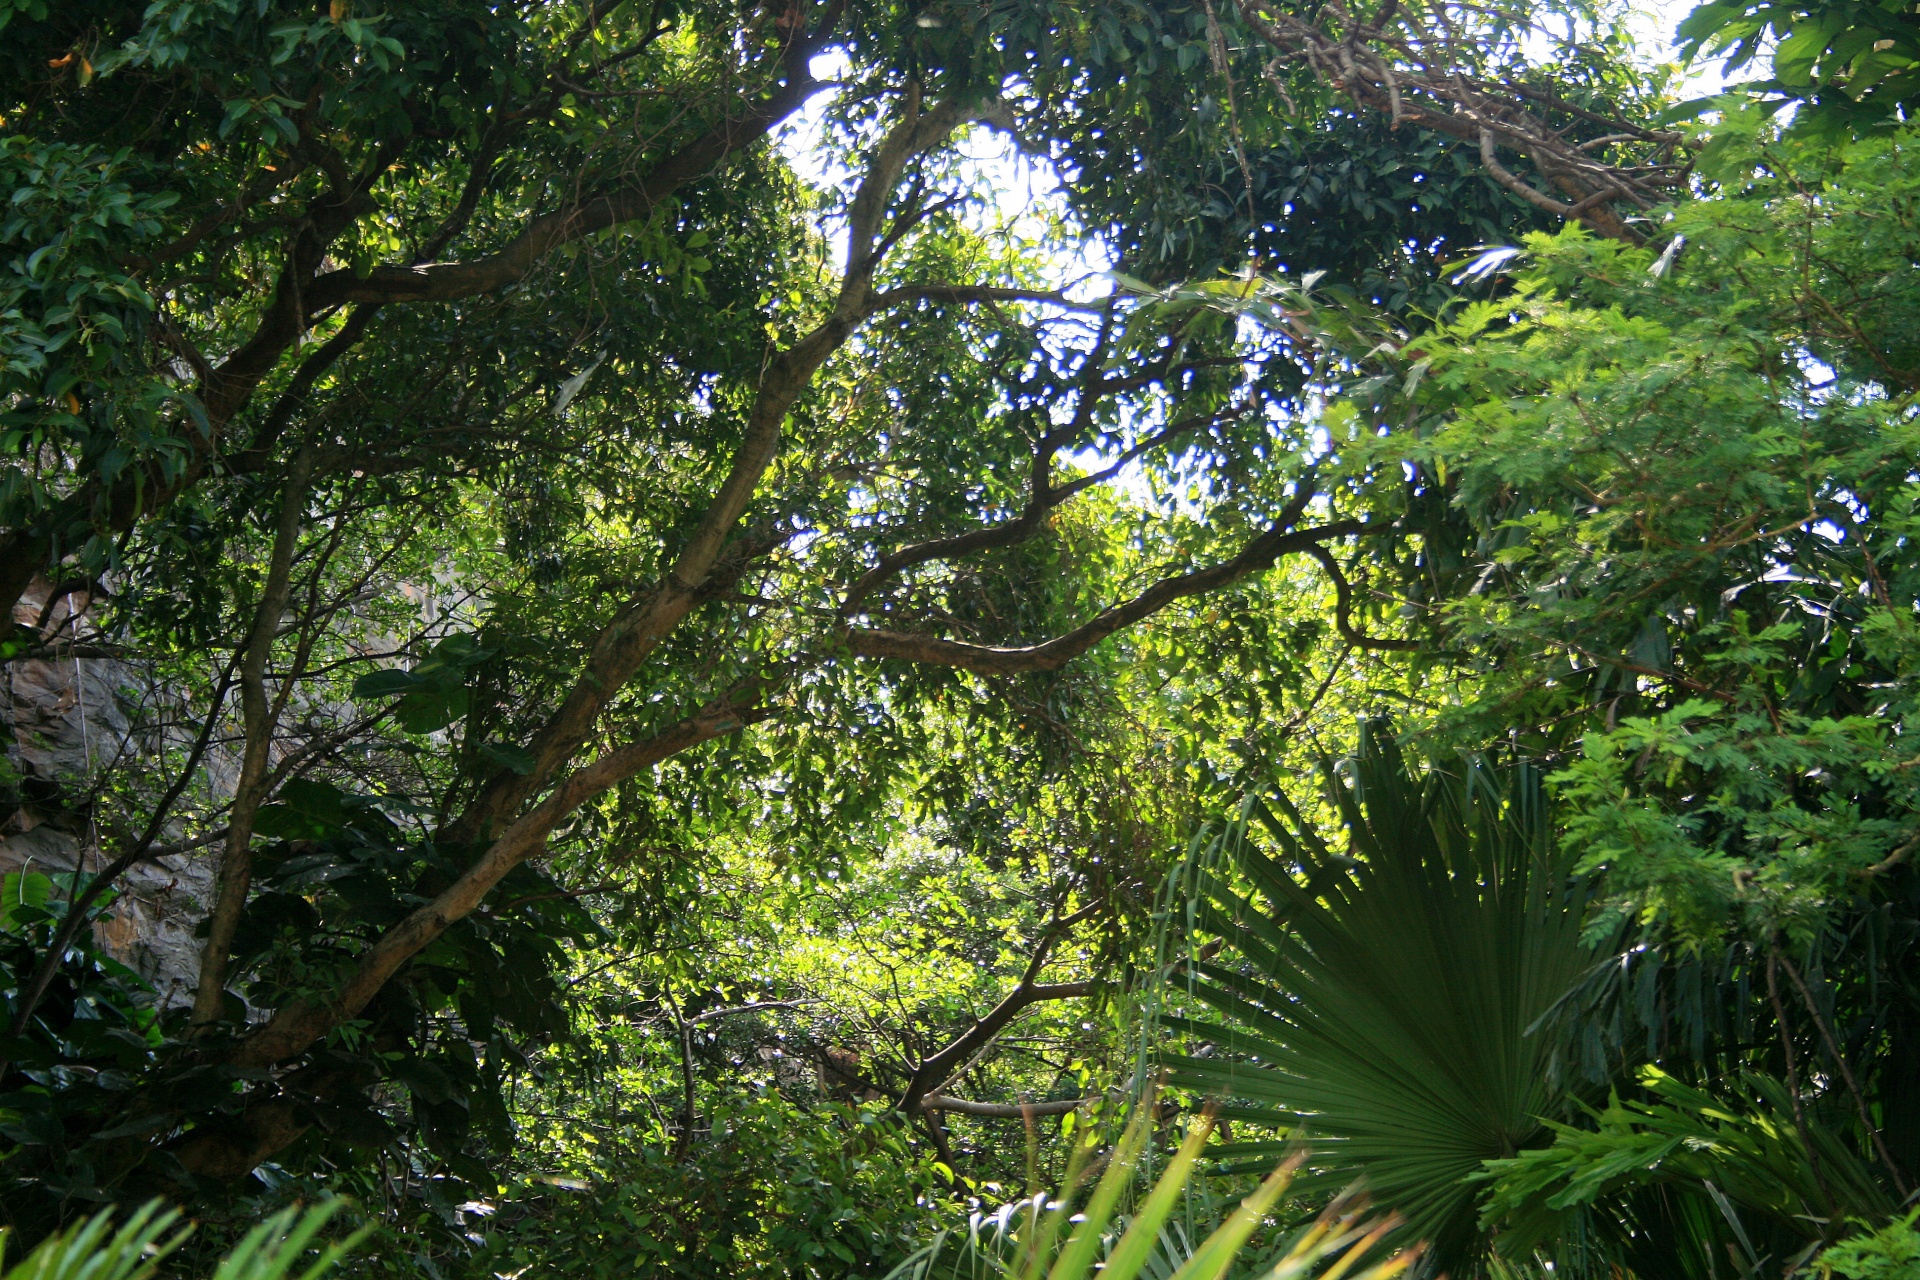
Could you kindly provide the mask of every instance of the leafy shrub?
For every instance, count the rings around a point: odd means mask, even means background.
[[[904,1256],[923,1235],[940,1177],[916,1156],[898,1114],[845,1105],[803,1108],[773,1093],[732,1099],[710,1112],[712,1128],[681,1155],[661,1142],[639,1142],[616,1156],[602,1156],[582,1177],[531,1179],[504,1197],[472,1269],[474,1275],[512,1274],[526,1267],[579,1280],[766,1275],[822,1278],[880,1274]]]
[[[17,1018],[24,988],[62,921],[52,879],[28,870],[0,877],[0,1065],[0,1074],[16,1087],[0,1091],[0,1135],[10,1143],[0,1154],[0,1222],[45,1228],[56,1204],[97,1202],[114,1173],[125,1173],[127,1139],[154,1108],[139,1101],[135,1084],[154,1068],[163,1037],[146,982],[98,949],[91,924],[110,910],[113,894],[105,895],[90,908],[88,924],[75,935],[38,1008],[23,1023]]]
[[[1815,1263],[1824,1277],[1840,1276],[1847,1280],[1920,1280],[1920,1231],[1916,1231],[1916,1220],[1920,1220],[1920,1208],[1876,1231],[1866,1232],[1843,1241],[1823,1252]]]

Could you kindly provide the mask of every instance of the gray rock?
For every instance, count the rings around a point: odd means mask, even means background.
[[[77,869],[94,872],[106,861],[91,814],[91,796],[99,779],[140,749],[131,726],[138,672],[122,659],[74,654],[69,652],[6,664],[7,687],[0,699],[0,739],[5,743],[5,821],[0,823],[0,874],[27,869],[52,876],[61,895]],[[108,917],[95,928],[104,950],[143,975],[166,1005],[190,1001],[199,947],[191,932],[211,899],[214,873],[211,859],[190,854],[129,869]],[[90,601],[83,591],[46,607],[50,583],[39,579],[15,608],[15,621],[31,627],[46,613],[45,631],[56,638],[72,636],[69,601],[84,625]]]

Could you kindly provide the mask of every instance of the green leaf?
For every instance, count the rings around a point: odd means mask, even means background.
[[[1233,871],[1258,884],[1263,874],[1252,832],[1237,823],[1218,832],[1198,893],[1217,907],[1224,946],[1242,957],[1204,966],[1195,993],[1218,1012],[1218,1055],[1168,1058],[1173,1083],[1204,1093],[1275,1103],[1332,1143],[1316,1160],[1336,1182],[1363,1176],[1378,1202],[1408,1220],[1402,1240],[1426,1239],[1437,1264],[1460,1275],[1485,1249],[1472,1178],[1482,1163],[1537,1140],[1554,1095],[1544,1070],[1551,1039],[1526,1033],[1592,963],[1582,939],[1582,898],[1563,892],[1571,864],[1547,827],[1539,777],[1529,770],[1502,772],[1472,761],[1416,772],[1403,760],[1383,726],[1370,726],[1348,775],[1328,770],[1329,797],[1348,829],[1352,859],[1306,858],[1301,875],[1316,888],[1253,900],[1242,895]],[[1280,926],[1289,941],[1282,950],[1267,944],[1255,921]]]
[[[538,763],[532,753],[524,748],[507,744],[485,743],[480,748],[480,754],[495,765],[523,776],[530,774]]]
[[[426,679],[411,672],[395,669],[383,669],[360,676],[352,685],[352,695],[357,698],[379,698],[407,692],[427,686],[430,682]]]
[[[32,920],[44,919],[45,909],[51,898],[54,886],[51,878],[42,873],[30,871],[13,871],[0,878],[0,930],[11,930],[26,919],[30,911]]]
[[[402,729],[411,734],[424,734],[438,731],[462,718],[467,713],[469,697],[465,687],[433,688],[410,694],[397,705],[396,718]]]

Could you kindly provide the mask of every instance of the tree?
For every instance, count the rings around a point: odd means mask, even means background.
[[[1685,135],[1650,125],[1661,86],[1618,55],[1625,38],[1600,12],[1581,6],[1563,6],[1538,14],[1519,7],[1384,2],[1370,14],[1340,2],[1306,8],[1241,0],[1234,11],[1269,57],[1261,72],[1284,101],[1288,96],[1279,72],[1295,65],[1366,114],[1386,117],[1393,131],[1405,125],[1464,141],[1486,175],[1533,207],[1615,239],[1637,242],[1644,234],[1629,221],[1666,202],[1684,185],[1689,164]],[[1535,172],[1532,182],[1512,172],[1499,157],[1501,152],[1522,156]],[[1556,48],[1551,58],[1525,48],[1528,41]],[[1224,55],[1226,38],[1216,19],[1212,29]]]
[[[1615,1263],[1640,1246],[1675,1186],[1719,1188],[1673,1220],[1677,1272],[1718,1266],[1736,1199],[1764,1253],[1808,1260],[1859,1216],[1877,1226],[1912,1191],[1912,989],[1901,977],[1913,936],[1912,804],[1903,729],[1909,710],[1911,398],[1903,259],[1911,144],[1902,132],[1836,147],[1810,132],[1781,133],[1752,110],[1728,113],[1701,154],[1712,196],[1672,210],[1673,241],[1659,253],[1570,231],[1488,254],[1480,267],[1509,272],[1512,288],[1422,335],[1374,349],[1395,357],[1391,375],[1352,382],[1347,435],[1359,458],[1405,464],[1399,595],[1432,629],[1422,660],[1462,681],[1457,702],[1435,710],[1424,731],[1440,741],[1482,743],[1494,732],[1548,766],[1565,817],[1564,846],[1610,902],[1595,932],[1623,929],[1625,942],[1558,1006],[1562,1078],[1620,1089],[1621,1097],[1534,1151],[1497,1166],[1488,1230],[1511,1220],[1520,1249],[1552,1236],[1574,1266],[1582,1243],[1611,1239]],[[1708,1141],[1728,1162],[1705,1172],[1677,1154]]]
[[[47,613],[8,641],[19,659],[89,647],[157,665],[174,678],[147,757],[93,807],[113,856],[45,926],[10,1009],[18,1054],[54,1054],[79,999],[69,952],[123,870],[141,860],[217,848],[219,871],[189,1025],[135,1098],[90,1094],[73,1112],[73,1178],[124,1178],[158,1147],[203,1177],[237,1176],[311,1132],[367,1136],[368,1084],[400,1061],[431,1145],[451,1162],[491,1124],[521,1042],[562,1033],[564,949],[599,936],[577,901],[596,882],[537,870],[557,859],[667,884],[713,830],[759,826],[797,849],[830,846],[914,786],[964,788],[926,753],[967,733],[1015,751],[1006,789],[1030,795],[1079,728],[1111,715],[1124,658],[1103,644],[1204,595],[1220,599],[1290,557],[1316,567],[1373,529],[1352,489],[1322,485],[1301,392],[1329,341],[1229,280],[1186,291],[1064,291],[1013,226],[984,225],[954,140],[972,129],[1034,123],[1065,159],[1100,126],[1073,103],[1165,87],[1150,65],[1086,76],[1076,59],[1106,19],[1022,8],[938,15],[828,5],[782,11],[598,7],[330,9],[84,6],[12,19],[21,55],[4,112],[20,213],[10,224],[8,573],[90,596],[103,629]],[[1525,224],[1532,215],[1498,195],[1468,220],[1404,199],[1393,223],[1306,242],[1295,265],[1392,262],[1410,229]],[[761,142],[818,91],[810,58],[831,46],[846,60],[824,134],[847,179],[816,192]],[[1071,916],[1126,880],[1086,867],[1047,905]],[[1190,50],[1206,39],[1181,12],[1142,14]],[[1264,305],[1277,327],[1249,346],[1234,315]],[[1334,625],[1364,647],[1350,593],[1339,576]],[[232,764],[232,791],[209,778],[210,757]],[[1292,667],[1270,689],[1312,693]],[[1123,478],[1156,500],[1107,497]]]
[[[1919,87],[1913,67],[1920,52],[1920,32],[1909,13],[1885,6],[1823,3],[1796,8],[1766,3],[1701,3],[1689,13],[1676,31],[1685,57],[1724,56],[1723,75],[1751,67],[1764,50],[1770,57],[1772,77],[1735,86],[1735,93],[1774,110],[1792,106],[1796,131],[1833,137],[1883,131],[1905,119]]]

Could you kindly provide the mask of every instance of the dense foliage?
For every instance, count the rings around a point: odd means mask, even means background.
[[[0,874],[0,1218],[87,1266],[117,1207],[163,1197],[206,1219],[197,1265],[290,1201],[344,1196],[373,1240],[356,1266],[391,1275],[1148,1275],[1467,1274],[1910,1277],[1920,1156],[1920,778],[1909,742],[1916,695],[1919,144],[1905,120],[1911,15],[1854,6],[1698,8],[1680,38],[1773,73],[1703,105],[1605,8],[1153,2],[534,0],[512,5],[0,0],[0,655],[9,673]]]

